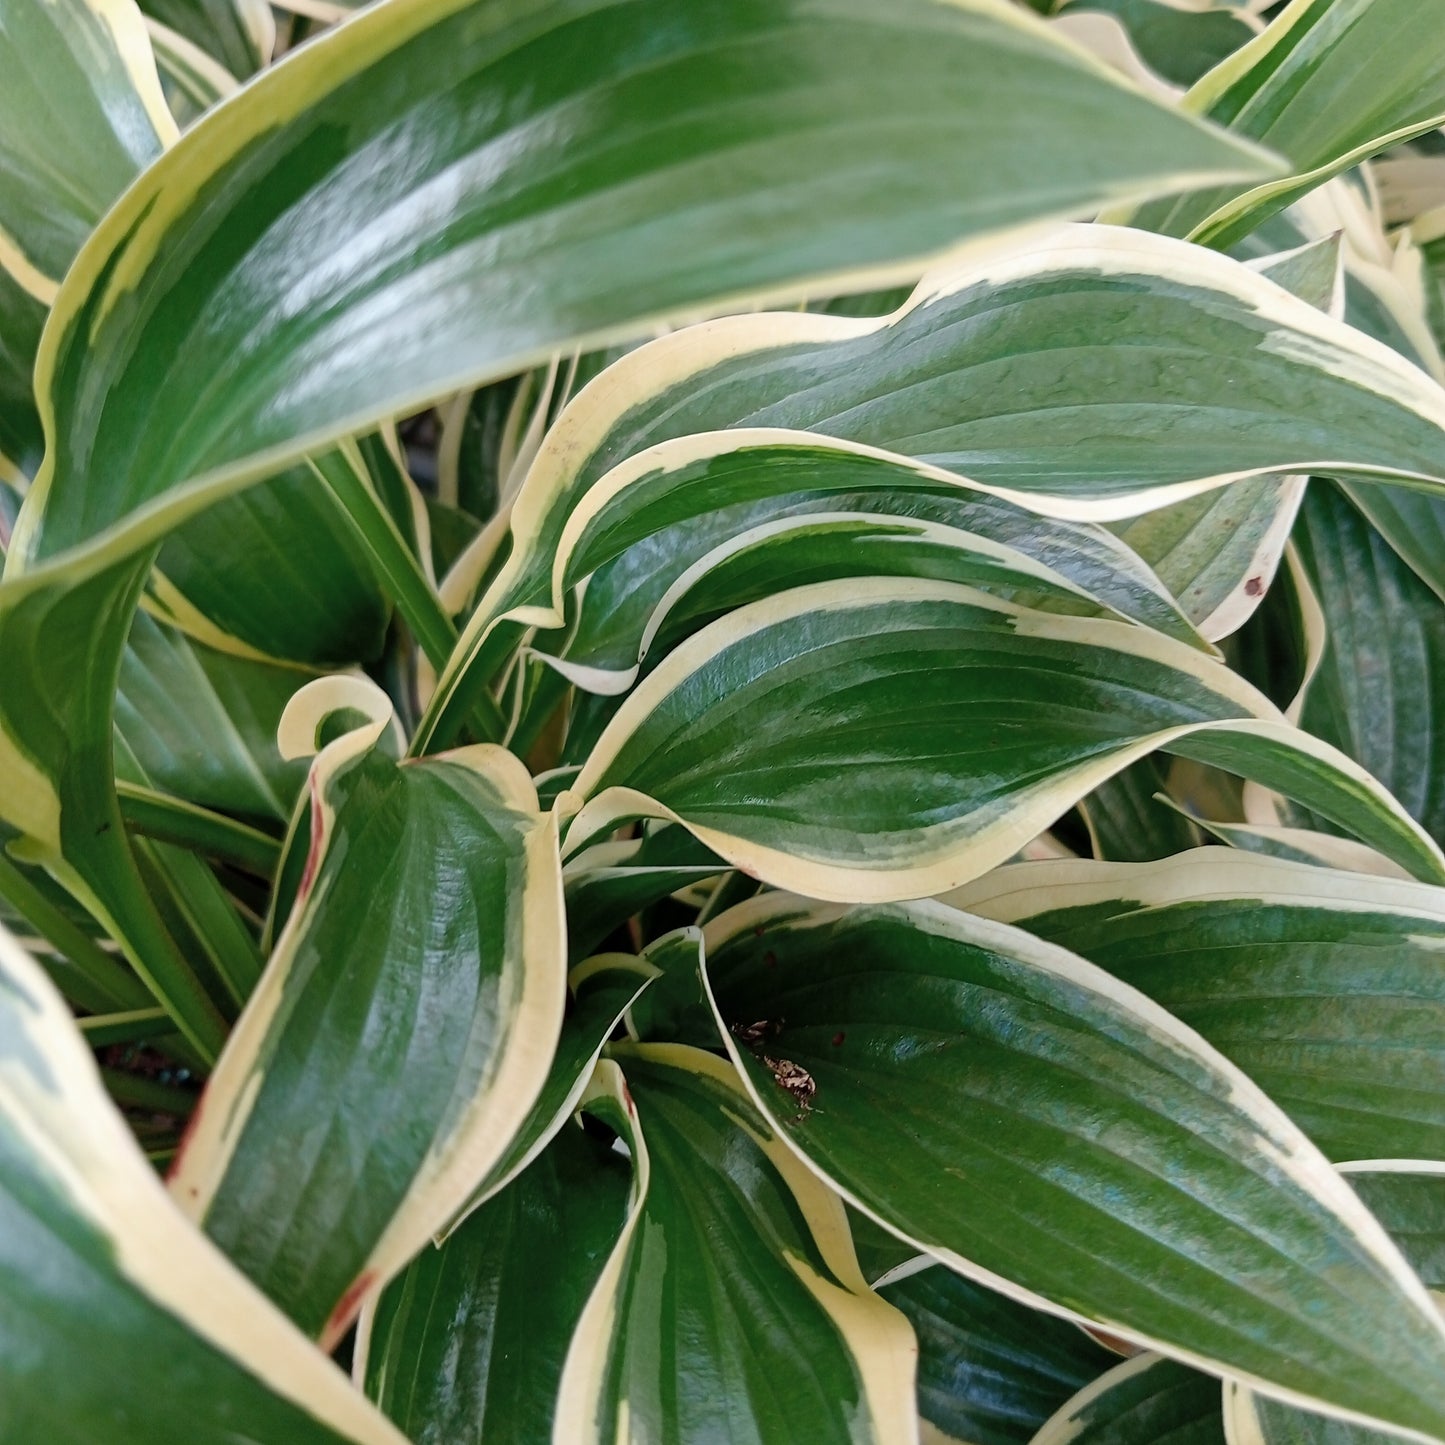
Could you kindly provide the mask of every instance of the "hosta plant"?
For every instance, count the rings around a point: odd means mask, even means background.
[[[329,0],[0,0],[0,904],[0,1442],[537,1443],[1332,1445],[1445,1440],[1445,275],[1445,0],[382,0],[353,15]]]

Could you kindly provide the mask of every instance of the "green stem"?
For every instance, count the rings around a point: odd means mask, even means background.
[[[83,1035],[93,1049],[120,1043],[140,1042],[174,1033],[174,1025],[164,1009],[157,1007],[146,1007],[131,1010],[95,1015],[78,1020],[78,1025]]]
[[[308,463],[327,488],[369,555],[381,582],[393,599],[430,663],[440,674],[458,642],[457,630],[430,582],[366,476],[359,454],[342,447]],[[500,741],[506,729],[499,707],[488,694],[472,699],[470,723],[483,741]]]
[[[223,815],[139,785],[117,781],[117,789],[123,818],[130,833],[179,846],[232,864],[267,880],[273,875],[281,854],[280,842],[259,830]]]
[[[0,895],[44,938],[70,961],[75,973],[64,980],[64,990],[76,1004],[89,1010],[114,1010],[144,1007],[153,1001],[146,987],[122,962],[104,950],[59,909],[6,855],[0,850]]]

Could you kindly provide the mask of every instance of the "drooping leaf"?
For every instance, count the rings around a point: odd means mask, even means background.
[[[60,1445],[229,1445],[240,1438],[285,1440],[290,1445],[402,1445],[402,1436],[350,1386],[343,1375],[179,1215],[100,1084],[92,1054],[39,968],[0,927],[0,1428],[7,1439],[56,1441]]]
[[[783,1445],[807,1438],[843,1442],[904,1442],[914,1439],[913,1338],[905,1318],[868,1289],[857,1268],[842,1204],[779,1141],[749,1102],[731,1065],[704,1051],[677,1046],[630,1046],[615,1053],[625,1072],[647,1161],[642,1200],[582,1316],[564,1369],[553,1439],[583,1445],[653,1439],[683,1445],[726,1439]]]
[[[1101,782],[1135,759],[1162,748],[1213,763],[1307,802],[1425,877],[1444,878],[1436,850],[1378,787],[1340,755],[1283,722],[1261,695],[1195,650],[1128,624],[1030,612],[961,586],[884,578],[819,584],[790,591],[716,621],[673,652],[627,697],[570,787],[578,813],[566,835],[569,853],[630,818],[663,816],[681,822],[708,847],[755,877],[819,897],[877,901],[937,893],[1004,861]]]
[[[172,1177],[171,1190],[185,1212],[304,1329],[332,1347],[358,1311],[464,1203],[476,1182],[505,1151],[543,1087],[556,1045],[565,991],[564,930],[554,822],[537,814],[534,790],[519,763],[500,749],[485,746],[402,767],[379,744],[389,713],[378,707],[376,721],[329,744],[312,764],[311,844],[299,893],[261,982],[221,1056]],[[287,731],[311,732],[304,692],[287,720]],[[323,681],[316,696],[328,705],[335,692]]]
[[[399,0],[321,37],[197,124],[125,194],[70,269],[36,374],[52,427],[51,450],[16,526],[0,606],[0,655],[8,672],[44,628],[54,680],[44,700],[0,698],[4,755],[23,760],[20,802],[0,801],[6,821],[28,833],[51,862],[84,877],[137,966],[153,971],[177,953],[140,897],[122,845],[95,843],[116,820],[103,757],[111,735],[105,702],[150,548],[212,503],[337,438],[582,342],[635,333],[644,323],[722,301],[914,274],[922,259],[968,236],[1224,174],[1267,174],[1274,162],[1133,94],[1000,0],[904,0],[883,10],[859,0],[693,4],[684,15],[666,0],[485,1]],[[56,628],[55,591],[91,618],[88,629]],[[972,141],[984,116],[993,130],[987,166]],[[213,1052],[216,1030],[197,1016],[186,1025]]]
[[[1152,567],[1205,637],[1216,641],[1237,631],[1259,606],[1275,575],[1308,479],[1295,475],[1256,478],[1176,503],[1115,526],[1116,532]],[[1333,235],[1247,263],[1266,277],[1335,318],[1344,312],[1344,278],[1340,237]]]
[[[660,443],[721,428],[801,428],[904,453],[969,479],[974,485],[1057,517],[1113,520],[1266,473],[1316,471],[1387,479],[1437,477],[1445,468],[1445,391],[1390,349],[1339,323],[1237,262],[1139,231],[1094,226],[1066,228],[1009,250],[953,265],[926,279],[905,308],[885,318],[861,321],[794,313],[735,317],[684,330],[631,353],[577,400],[550,433],[513,508],[512,552],[477,609],[431,710],[440,713],[500,616],[548,600],[555,554],[604,494],[646,471],[639,452],[677,464],[684,444],[670,452]],[[1148,342],[1100,344],[1099,335],[1148,337]],[[1279,538],[1265,523],[1258,544],[1265,555]]]
[[[1149,865],[1102,865],[1079,859],[1003,868],[947,901],[1010,923],[1084,956],[1162,1005],[1240,1067],[1332,1158],[1445,1157],[1445,980],[1439,961],[1445,945],[1445,896],[1437,888],[1218,849],[1198,849]]]
[[[936,1444],[967,1441],[969,1445],[1027,1445],[1055,1410],[1113,1363],[1116,1358],[1075,1325],[1043,1314],[936,1264],[878,1285],[879,1293],[907,1316],[919,1341],[918,1402],[921,1419],[931,1426]]]
[[[709,925],[707,975],[729,1051],[784,1140],[859,1206],[943,1261],[992,1286],[1294,1399],[1429,1433],[1445,1428],[1438,1383],[1445,1358],[1445,1324],[1387,1236],[1312,1144],[1261,1091],[1205,1041],[1150,1000],[1074,954],[1005,925],[928,903],[851,910],[768,894]]]
[[[1146,1353],[1116,1366],[1064,1405],[1033,1439],[1033,1445],[1161,1445],[1225,1445],[1220,1381],[1170,1359]]]
[[[491,0],[480,11],[435,0],[406,0],[324,35],[186,135],[109,216],[68,278],[38,383],[56,407],[56,446],[26,533],[28,555],[52,558],[185,481],[230,486],[362,426],[585,338],[725,297],[790,291],[845,271],[902,273],[962,236],[1091,205],[1120,190],[1170,190],[1205,172],[1262,173],[1268,161],[1129,92],[1001,3],[904,0],[882,11],[854,0],[805,5],[703,4],[682,16],[659,0],[612,4]],[[994,127],[985,167],[971,141],[983,115]],[[82,481],[97,470],[113,477],[103,502]],[[344,143],[318,150],[319,134],[344,135]],[[786,52],[787,66],[759,63]],[[425,291],[425,326],[414,302]]]

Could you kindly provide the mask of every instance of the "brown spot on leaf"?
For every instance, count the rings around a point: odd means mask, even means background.
[[[1253,597],[1257,597],[1263,594],[1264,590],[1264,585],[1261,577],[1256,576],[1250,578],[1246,581],[1244,589],[1247,595]]]

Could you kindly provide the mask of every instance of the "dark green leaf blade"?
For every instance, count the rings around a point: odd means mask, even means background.
[[[1431,1435],[1445,1430],[1438,1380],[1445,1365],[1445,1323],[1393,1244],[1319,1152],[1266,1096],[1199,1037],[1150,1001],[1079,958],[1016,929],[929,903],[847,910],[769,894],[709,924],[707,972],[721,1028],[754,1096],[790,1145],[862,1208],[940,1258],[981,1281],[1276,1393]]]

